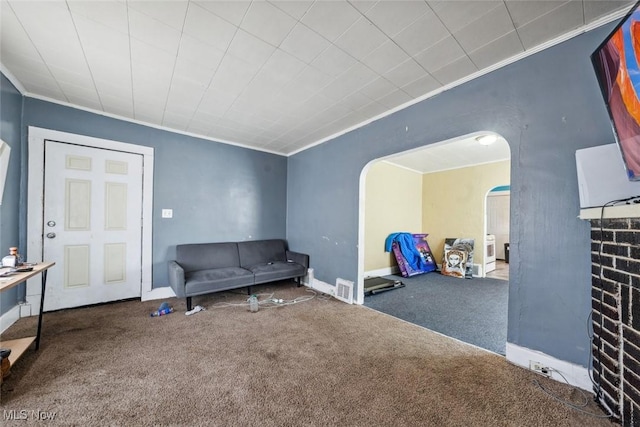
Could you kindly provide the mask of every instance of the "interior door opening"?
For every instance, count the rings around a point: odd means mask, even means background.
[[[510,183],[510,150],[506,141],[499,137],[495,147],[477,147],[477,137],[485,132],[472,134],[373,161],[362,170],[360,185],[359,264],[357,302],[378,309],[383,296],[364,297],[363,280],[373,275],[402,280],[407,286],[385,293],[384,299],[388,300],[387,306],[404,307],[406,313],[390,314],[484,348],[477,338],[488,331],[496,337],[490,350],[500,354],[505,354],[508,298],[508,280],[497,281],[486,270],[486,264],[495,257],[495,265],[502,261],[499,256],[498,240],[487,246],[486,195],[493,189]],[[450,279],[436,272],[405,278],[399,274],[393,255],[383,252],[381,239],[391,233],[400,231],[427,234],[427,241],[437,262],[441,268],[445,239],[450,238],[474,238],[474,279],[456,279],[452,282],[442,282]],[[442,288],[441,301],[431,296],[417,297],[429,286]],[[457,334],[453,329],[463,330],[471,324],[483,324],[482,329],[473,336],[463,333]],[[484,311],[497,312],[497,320],[481,319],[483,308],[472,306],[484,299]],[[457,295],[451,289],[474,284],[468,292]],[[485,281],[486,294],[473,298],[472,293],[483,288],[478,282]],[[433,318],[436,311],[442,311],[440,319]],[[487,253],[487,247],[493,247],[494,253]],[[479,314],[475,318],[473,313],[477,308]],[[409,211],[421,210],[418,214]]]

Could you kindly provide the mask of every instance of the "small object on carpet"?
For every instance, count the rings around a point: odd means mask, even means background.
[[[199,305],[196,305],[192,310],[185,312],[185,315],[189,316],[198,312],[206,310],[205,309],[205,308]]]

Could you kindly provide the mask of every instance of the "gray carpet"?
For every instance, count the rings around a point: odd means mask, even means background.
[[[407,286],[378,294],[365,297],[364,305],[376,310],[488,350],[504,355],[506,350],[508,289],[509,282],[504,280],[476,278],[470,279],[462,279],[444,276],[437,272],[405,278],[398,276],[384,276],[390,279],[400,280]]]

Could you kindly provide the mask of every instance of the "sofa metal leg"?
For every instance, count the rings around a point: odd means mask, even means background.
[[[251,286],[248,286],[247,289],[247,295],[251,295]]]
[[[302,285],[302,279],[301,277],[297,277],[296,279],[295,277],[296,284],[297,282],[297,287],[301,287]]]
[[[186,297],[187,312],[192,310],[192,297]]]

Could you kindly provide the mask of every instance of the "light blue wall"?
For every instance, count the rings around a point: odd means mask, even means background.
[[[21,145],[22,96],[6,77],[0,73],[0,138],[11,147],[10,161],[7,173],[7,179],[2,202],[0,206],[0,258],[8,254],[10,246],[19,246],[19,211],[20,189]],[[0,314],[4,314],[17,304],[20,292],[24,293],[24,285],[17,287],[2,293],[0,297]]]
[[[576,149],[613,142],[613,135],[589,56],[614,26],[608,25],[507,66],[323,144],[297,154],[289,158],[287,235],[292,246],[309,254],[316,278],[333,285],[337,277],[357,281],[357,264],[359,176],[364,166],[373,159],[482,130],[494,131],[505,137],[511,148],[511,184],[510,288],[508,342],[541,351],[562,360],[588,367],[590,346],[586,328],[591,298],[590,232],[588,223],[577,219],[579,208],[575,160]]]
[[[167,261],[175,258],[175,245],[182,243],[213,242],[286,237],[286,203],[287,157],[195,138],[111,118],[31,98],[25,98],[23,123],[24,127],[23,141],[26,145],[27,126],[33,126],[147,146],[154,147],[153,240],[153,288],[168,286]],[[173,219],[161,219],[161,208],[173,208]]]

